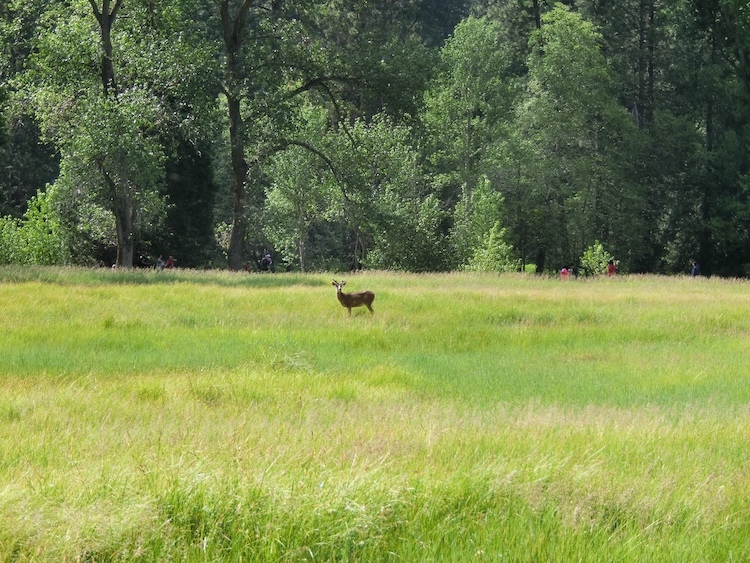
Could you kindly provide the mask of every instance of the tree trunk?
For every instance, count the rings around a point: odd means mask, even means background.
[[[546,258],[544,250],[538,250],[535,260],[535,269],[537,275],[542,275],[544,271],[545,263],[545,258]]]
[[[120,199],[119,207],[116,211],[117,236],[118,240],[117,255],[117,267],[129,269],[133,267],[135,250],[135,233],[136,211],[128,195],[124,193]]]
[[[232,181],[232,223],[228,251],[228,267],[232,270],[241,270],[244,264],[243,257],[244,243],[248,226],[245,200],[245,196],[248,167],[244,153],[244,131],[239,98],[227,93],[228,108],[230,119],[230,134]]]
[[[102,62],[101,77],[105,96],[112,94],[116,94],[117,90],[114,67],[112,56],[113,48],[111,38],[111,33],[112,27],[123,0],[116,0],[114,7],[110,10],[111,0],[103,0],[101,12],[95,0],[89,0],[98,23],[100,27],[100,32],[102,43]]]
[[[111,210],[115,218],[117,241],[117,252],[116,267],[132,268],[135,248],[137,210],[127,188],[119,186],[105,170],[103,163],[99,163],[99,168],[109,192],[112,205]]]
[[[117,256],[116,263],[117,267],[132,268],[134,259],[137,222],[137,209],[128,187],[118,184],[109,174],[102,160],[99,164],[99,169],[110,192],[112,203],[112,211],[115,218],[117,237]],[[117,96],[117,86],[112,55],[113,51],[111,36],[112,27],[124,0],[117,0],[111,8],[111,0],[102,0],[102,7],[100,11],[96,0],[89,0],[95,17],[99,25],[102,44],[102,58],[101,77],[104,97]]]
[[[648,74],[646,91],[647,95],[646,106],[644,114],[645,119],[648,126],[653,125],[655,108],[655,72],[656,32],[655,27],[656,23],[655,18],[655,0],[649,0],[649,24],[648,43],[647,47],[648,51],[648,57],[647,72]]]
[[[245,133],[241,110],[240,95],[242,78],[241,57],[244,30],[247,13],[254,4],[251,0],[244,0],[235,17],[230,16],[229,0],[223,0],[221,4],[222,33],[227,54],[226,63],[226,83],[223,89],[227,99],[229,117],[232,178],[232,223],[228,251],[228,267],[232,270],[241,270],[244,264],[243,253],[248,224],[245,201],[247,177],[249,168],[245,156]]]
[[[541,10],[539,0],[532,0],[532,9],[535,27],[537,30],[541,29]]]
[[[300,269],[302,273],[306,273],[306,247],[304,238],[304,234],[300,231],[298,242],[298,246],[300,265]]]
[[[649,127],[653,124],[654,105],[655,57],[655,11],[654,0],[641,0],[639,4],[638,58],[638,89],[636,105],[636,117],[638,128]]]

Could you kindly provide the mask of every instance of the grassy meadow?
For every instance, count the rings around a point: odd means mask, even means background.
[[[107,270],[0,267],[0,561],[668,561],[750,561],[750,282],[646,276],[570,281],[532,277],[455,274],[426,275],[368,272],[347,276],[347,291],[370,289],[377,294],[372,317],[363,307],[348,314],[337,302],[330,274],[249,275],[224,272],[115,272]]]

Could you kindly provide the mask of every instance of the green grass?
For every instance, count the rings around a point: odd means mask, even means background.
[[[750,350],[750,282],[636,276],[571,282],[523,276],[360,274],[347,278],[348,290],[373,289],[375,316],[356,308],[350,318],[336,300],[330,275],[252,275],[221,272],[131,272],[0,268],[0,561],[221,561],[301,561],[744,561],[750,559],[750,447]]]

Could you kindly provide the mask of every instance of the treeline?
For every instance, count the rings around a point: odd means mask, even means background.
[[[11,0],[0,6],[0,263],[150,264],[160,255],[174,255],[181,267],[257,268],[265,249],[273,254],[277,267],[309,271],[368,267],[415,271],[556,269],[595,254],[618,259],[621,271],[685,273],[696,259],[704,273],[733,276],[750,275],[750,13],[744,0],[572,0],[562,3],[538,0]]]

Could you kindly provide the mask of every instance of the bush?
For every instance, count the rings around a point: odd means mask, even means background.
[[[17,263],[16,253],[19,245],[18,240],[19,238],[18,233],[19,229],[17,220],[9,216],[0,219],[0,265],[12,264]]]
[[[453,266],[462,269],[467,269],[471,257],[488,242],[486,238],[502,215],[503,198],[501,194],[493,189],[489,180],[483,175],[471,191],[464,186],[454,213],[454,225],[450,234],[451,243],[453,248]]]
[[[0,264],[39,265],[63,265],[69,263],[69,253],[61,225],[50,203],[50,194],[39,192],[29,202],[27,211],[21,221],[8,217],[0,219]]]
[[[611,254],[604,249],[602,244],[598,240],[584,252],[580,260],[580,266],[582,271],[587,275],[600,275],[606,273],[608,261],[615,259]]]
[[[490,230],[483,238],[482,243],[474,250],[474,254],[463,268],[464,271],[485,272],[513,272],[520,269],[520,261],[515,255],[513,247],[504,241],[505,229],[500,228],[499,222],[496,222]]]

